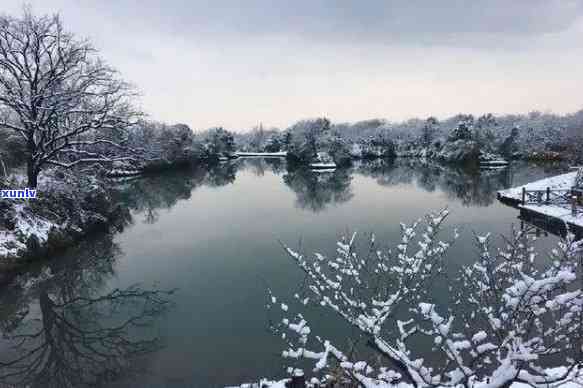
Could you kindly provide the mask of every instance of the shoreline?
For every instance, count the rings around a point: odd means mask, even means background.
[[[65,175],[55,170],[48,171],[40,184],[40,196],[37,200],[25,202],[19,200],[12,202],[1,202],[0,206],[8,209],[21,208],[12,216],[26,222],[22,225],[15,225],[13,231],[2,227],[2,217],[0,217],[0,284],[4,274],[17,271],[26,264],[44,259],[74,246],[88,237],[97,233],[107,232],[120,226],[129,215],[129,209],[123,206],[116,197],[119,183],[129,180],[136,180],[153,176],[162,176],[174,171],[197,167],[209,168],[215,164],[190,161],[188,164],[183,162],[163,166],[167,168],[145,169],[138,175],[98,178],[92,175],[86,176]],[[61,207],[67,201],[71,207],[60,210],[60,215],[65,221],[48,217],[42,212]],[[497,194],[499,200],[515,207],[517,199],[500,196],[502,191]],[[435,160],[436,163],[450,166],[455,165],[461,168],[468,166],[463,163],[446,163]],[[406,159],[432,160],[427,158],[398,156],[394,159]],[[76,207],[71,204],[76,198],[85,203]],[[88,191],[94,191],[99,198],[90,198]],[[66,219],[66,217],[75,219],[86,218],[77,222]],[[97,209],[92,204],[94,200],[100,204]],[[50,198],[44,198],[47,190]],[[46,202],[39,205],[37,201]],[[328,172],[327,169],[317,172]],[[354,163],[361,159],[353,159]],[[19,233],[23,229],[27,233]],[[265,158],[273,157],[267,154]],[[56,179],[55,174],[61,177]],[[48,187],[42,186],[49,183]]]

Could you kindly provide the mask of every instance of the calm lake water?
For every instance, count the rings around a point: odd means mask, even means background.
[[[448,255],[449,271],[476,260],[473,233],[509,234],[512,226],[519,226],[518,211],[497,202],[495,191],[565,171],[567,167],[518,164],[503,170],[471,172],[402,160],[391,163],[372,163],[330,173],[287,170],[283,160],[246,159],[219,166],[208,171],[203,169],[122,183],[123,199],[133,209],[131,222],[119,232],[97,236],[60,256],[35,265],[0,290],[0,329],[6,339],[0,341],[0,381],[37,386],[62,386],[66,380],[75,386],[94,381],[119,380],[105,385],[139,387],[214,387],[253,381],[256,376],[285,377],[284,364],[279,356],[284,344],[268,331],[269,316],[265,308],[268,288],[287,301],[302,284],[303,276],[282,250],[280,241],[309,252],[333,253],[338,235],[356,230],[362,238],[373,231],[382,244],[394,246],[400,235],[399,221],[410,222],[446,207],[451,211],[446,227],[458,227],[462,235]],[[326,313],[308,309],[313,330],[342,343],[352,331]],[[553,235],[539,240],[542,249],[549,249],[557,241]],[[446,291],[438,287],[437,299],[447,300]],[[170,294],[157,294],[155,290],[175,290]],[[126,355],[135,355],[130,363],[124,360]]]

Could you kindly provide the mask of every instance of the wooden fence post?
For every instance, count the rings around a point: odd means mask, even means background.
[[[526,189],[524,186],[522,189],[522,204],[525,205],[526,203]]]
[[[550,194],[551,192],[550,187],[547,187],[546,192],[546,203],[549,204],[550,204]]]

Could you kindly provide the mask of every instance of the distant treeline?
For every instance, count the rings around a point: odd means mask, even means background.
[[[352,151],[356,145],[359,152],[374,154],[408,153],[425,148],[441,148],[446,142],[462,139],[476,142],[483,152],[496,153],[509,158],[538,159],[565,159],[581,161],[581,148],[583,144],[583,110],[572,114],[560,115],[549,113],[533,112],[526,114],[495,115],[487,114],[478,117],[461,113],[441,121],[432,116],[426,119],[415,118],[402,122],[393,122],[381,119],[366,120],[353,123],[342,123],[334,124],[323,118],[300,121],[286,129],[256,127],[249,131],[235,134],[236,149],[259,152],[272,152],[297,147],[299,141],[315,143],[316,147],[331,143],[333,149],[342,145]]]

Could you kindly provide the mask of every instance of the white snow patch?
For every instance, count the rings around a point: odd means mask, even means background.
[[[239,157],[284,157],[288,156],[286,151],[281,151],[283,152],[236,152],[235,155]]]
[[[574,185],[577,172],[568,173],[551,177],[532,182],[525,185],[512,188],[505,190],[497,191],[500,197],[508,199],[521,200],[523,187],[527,190],[546,190],[548,186],[552,190],[566,190],[571,189]]]
[[[0,230],[0,258],[13,258],[17,256],[18,251],[26,248],[26,242],[30,236],[35,235],[41,244],[47,241],[49,232],[52,227],[58,227],[57,225],[45,219],[35,215],[22,204],[18,204],[14,206],[16,212],[15,221],[15,227],[14,231]]]

